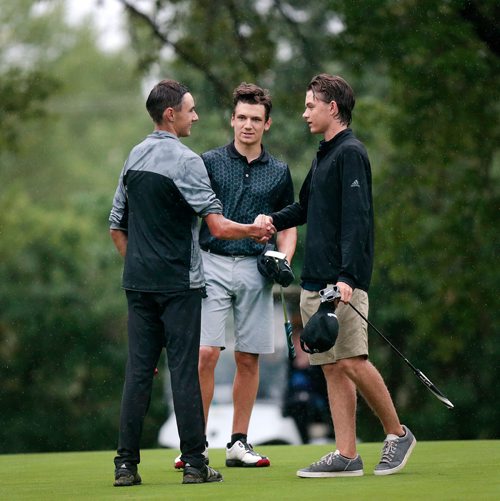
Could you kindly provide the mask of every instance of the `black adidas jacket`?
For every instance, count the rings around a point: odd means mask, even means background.
[[[320,284],[344,282],[354,288],[358,288],[368,291],[373,267],[374,239],[373,205],[371,183],[371,168],[365,147],[354,135],[351,129],[346,128],[329,141],[321,141],[319,149],[300,191],[299,201],[271,214],[277,231],[307,223],[304,263],[301,278],[303,282],[312,282]]]

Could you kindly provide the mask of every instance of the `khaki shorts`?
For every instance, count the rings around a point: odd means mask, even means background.
[[[335,344],[331,349],[326,352],[313,354],[309,355],[309,360],[311,365],[322,365],[331,363],[335,363],[338,359],[350,358],[358,356],[368,357],[368,346],[367,323],[348,305],[340,302],[335,312],[337,316],[339,324],[339,333]],[[304,327],[309,319],[318,309],[320,302],[320,296],[318,292],[301,290],[300,305],[302,321]],[[367,293],[361,289],[354,289],[351,303],[366,317],[368,317],[369,302]]]

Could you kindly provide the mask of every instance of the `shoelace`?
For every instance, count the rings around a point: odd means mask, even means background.
[[[213,476],[218,476],[218,472],[212,468],[210,466],[206,465],[207,471],[207,478],[209,478]]]
[[[337,455],[336,452],[330,452],[324,456],[318,461],[313,464],[316,465],[320,465],[324,464],[331,465],[336,455]]]
[[[389,463],[392,461],[397,448],[397,444],[396,440],[389,440],[384,442],[384,445],[382,453],[382,457],[380,462],[384,462]]]
[[[257,456],[261,456],[253,450],[253,446],[251,444],[244,442],[242,442],[244,446],[246,451],[252,455]]]

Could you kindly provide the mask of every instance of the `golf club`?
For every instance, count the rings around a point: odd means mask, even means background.
[[[392,344],[387,337],[382,334],[361,312],[349,302],[349,306],[386,342],[393,350],[396,354],[400,356],[411,369],[418,378],[447,408],[451,409],[455,408],[453,404],[430,380],[425,374],[417,368]],[[340,293],[335,285],[333,288],[320,290],[320,295],[329,301],[333,301],[340,298]]]
[[[280,284],[281,301],[282,303],[284,315],[284,319],[285,335],[287,344],[288,356],[289,360],[295,359],[296,355],[295,348],[293,342],[292,336],[293,330],[292,325],[288,318],[285,299],[283,290],[283,286]],[[277,251],[271,250],[267,250],[264,255],[274,260],[278,269],[279,269],[279,263],[285,261],[286,263],[286,254]]]

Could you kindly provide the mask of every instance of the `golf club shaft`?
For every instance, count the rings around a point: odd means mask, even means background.
[[[292,325],[288,318],[285,299],[282,285],[281,287],[280,285],[281,300],[283,308],[284,317],[284,321],[285,335],[287,344],[288,356],[289,360],[295,359],[296,355],[295,349],[292,338],[293,330]]]
[[[349,306],[374,330],[381,338],[392,348],[394,352],[398,354],[412,370],[414,373],[420,380],[446,407],[450,408],[454,408],[453,404],[430,380],[430,379],[411,363],[389,340],[389,339],[380,332],[358,309],[349,302]]]

